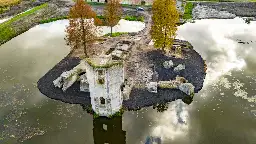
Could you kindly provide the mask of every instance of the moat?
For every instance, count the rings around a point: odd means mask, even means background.
[[[212,143],[231,142],[237,144],[244,143],[255,143],[255,96],[256,92],[255,85],[255,58],[253,54],[255,53],[255,42],[252,38],[254,35],[255,21],[248,25],[242,19],[236,18],[228,20],[201,20],[194,23],[188,23],[178,28],[178,38],[188,40],[197,52],[205,59],[208,66],[207,73],[203,88],[199,93],[195,94],[193,102],[189,105],[185,104],[180,100],[169,103],[167,109],[161,113],[151,107],[144,108],[138,111],[127,111],[123,114],[122,123],[122,130],[126,132],[126,144],[132,144],[144,142],[148,136],[161,136],[163,144],[174,143]],[[41,94],[37,88],[37,81],[70,52],[63,39],[64,32],[53,25],[43,25],[32,29],[6,43],[0,47],[0,70],[1,82],[0,96],[1,136],[0,141],[7,143],[15,143],[22,140],[24,144],[36,143],[40,144],[49,143],[84,143],[93,144],[95,139],[100,139],[97,137],[93,137],[93,116],[85,112],[80,105],[74,105],[52,100]],[[225,134],[231,138],[227,139],[218,133],[222,133],[224,128],[226,129]],[[31,41],[33,36],[37,36],[37,40]],[[240,41],[247,43],[237,43]],[[241,121],[238,126],[237,121]],[[201,37],[199,41],[197,37]]]

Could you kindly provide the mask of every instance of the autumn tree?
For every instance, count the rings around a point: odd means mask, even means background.
[[[176,8],[176,4],[175,0],[155,0],[153,1],[152,10],[153,14],[152,19],[153,25],[152,23],[151,31],[151,35],[154,42],[154,46],[157,48],[161,48],[162,50],[169,51],[173,44],[173,42],[176,36],[177,27],[176,23],[177,24],[179,20],[179,14]]]
[[[117,25],[120,19],[121,19],[122,11],[122,7],[119,0],[108,0],[107,4],[106,5],[104,10],[104,14],[107,26],[109,26],[111,29],[111,36],[112,34],[112,28],[116,25]]]
[[[83,47],[83,49],[85,57],[88,57],[87,50],[88,46],[92,44],[97,38],[99,31],[99,29],[94,25],[99,25],[100,21],[97,17],[95,12],[92,9],[89,4],[82,0],[77,0],[74,6],[70,9],[69,16],[69,26],[67,26],[66,31],[66,37],[65,39],[68,45],[70,45],[72,51],[81,47]]]

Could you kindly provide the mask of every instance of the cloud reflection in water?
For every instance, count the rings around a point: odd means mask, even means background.
[[[201,54],[206,61],[208,68],[206,77],[202,91],[202,95],[206,95],[206,99],[209,92],[206,88],[212,87],[213,83],[220,82],[226,88],[230,88],[231,85],[227,79],[222,76],[229,75],[232,70],[241,70],[245,68],[247,62],[244,58],[254,50],[250,47],[243,51],[248,45],[242,45],[237,42],[237,34],[242,38],[246,37],[246,35],[256,35],[256,22],[253,22],[249,25],[244,23],[244,21],[240,18],[234,18],[236,19],[223,20],[209,19],[196,21],[196,23],[188,23],[183,25],[178,28],[178,38],[188,40],[193,45],[195,50]],[[169,109],[156,118],[157,124],[152,130],[152,135],[161,137],[163,141],[173,140],[178,137],[185,136],[188,131],[189,127],[189,110],[193,110],[193,105],[187,105],[179,100],[174,102],[170,103]],[[243,90],[235,92],[235,95],[243,97],[246,92]],[[220,78],[223,81],[219,81]]]

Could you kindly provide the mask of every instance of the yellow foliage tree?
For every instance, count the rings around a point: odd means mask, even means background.
[[[152,19],[153,23],[151,29],[151,34],[154,44],[155,47],[157,48],[161,48],[162,50],[169,51],[173,44],[173,42],[176,36],[177,26],[177,24],[179,20],[179,13],[177,9],[176,8],[176,1],[174,0],[154,0],[152,7],[152,10],[153,14]]]
[[[108,27],[109,25],[111,29],[111,36],[112,34],[112,28],[116,25],[117,25],[120,19],[121,19],[122,13],[122,7],[120,3],[120,0],[108,0],[107,4],[104,10],[104,15],[106,19],[106,23]]]

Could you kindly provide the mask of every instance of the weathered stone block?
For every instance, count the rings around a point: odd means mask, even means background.
[[[157,86],[158,86],[157,82],[150,82],[146,84],[146,87],[148,91],[153,93],[157,93]]]
[[[190,83],[183,83],[179,85],[179,89],[183,92],[186,93],[186,94],[191,96],[194,95],[194,89],[195,87]]]
[[[158,85],[159,88],[168,89],[177,89],[178,87],[178,83],[175,81],[160,81],[159,80]]]
[[[174,64],[172,60],[168,61],[165,61],[163,64],[164,68],[168,69],[172,67],[173,67]]]
[[[174,71],[177,72],[185,69],[185,65],[181,64],[178,65],[178,66],[174,68]]]
[[[84,74],[80,76],[80,91],[87,92],[89,92],[89,84],[87,80],[86,74]]]
[[[76,75],[72,75],[72,76],[66,79],[64,79],[64,83],[62,89],[64,91],[68,90],[66,89],[69,88],[71,86],[72,86],[73,83],[77,80],[78,76]]]

